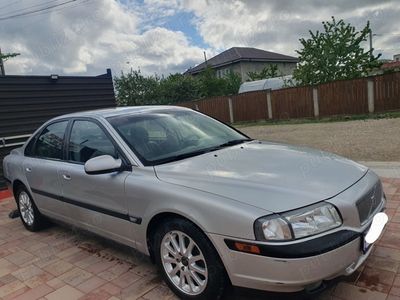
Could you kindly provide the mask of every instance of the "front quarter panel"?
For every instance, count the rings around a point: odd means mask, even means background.
[[[161,213],[174,213],[188,219],[198,226],[206,233],[213,233],[250,240],[255,240],[253,226],[254,222],[258,217],[270,214],[270,212],[265,210],[236,201],[209,193],[193,189],[167,183],[161,181],[155,176],[153,168],[134,168],[133,172],[126,180],[126,192],[128,199],[128,208],[131,215],[137,216],[142,218],[142,224],[136,225],[137,241],[137,249],[148,254],[146,234],[147,228],[152,218]],[[152,172],[153,176],[147,176],[151,174]]]

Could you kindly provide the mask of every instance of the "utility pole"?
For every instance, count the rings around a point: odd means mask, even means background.
[[[372,29],[370,29],[369,35],[370,53],[371,61],[372,61],[374,57],[373,54],[373,37],[376,36],[381,36],[381,34],[374,34],[372,33]]]
[[[370,54],[371,60],[372,62],[373,56],[373,49],[372,45],[373,41],[372,40],[373,36],[372,29],[370,29],[369,36],[370,50]]]
[[[202,52],[204,53],[204,57],[206,66],[207,66],[207,62],[206,51]]]
[[[3,61],[1,49],[0,50],[0,76],[5,76],[5,74],[4,61]]]

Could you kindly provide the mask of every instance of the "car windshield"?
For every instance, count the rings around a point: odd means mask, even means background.
[[[238,144],[250,140],[248,137],[240,133],[234,129],[214,119],[197,112],[188,110],[162,110],[144,114],[130,114],[112,117],[107,119],[124,140],[145,165],[156,165],[186,158]]]

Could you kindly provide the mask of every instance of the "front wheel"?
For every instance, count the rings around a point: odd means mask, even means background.
[[[178,296],[183,299],[216,299],[220,298],[224,290],[226,283],[226,277],[225,270],[215,249],[203,232],[190,222],[180,219],[173,219],[160,226],[156,232],[153,245],[156,261],[160,267],[164,279],[168,285],[174,292]]]

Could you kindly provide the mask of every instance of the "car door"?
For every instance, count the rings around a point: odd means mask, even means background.
[[[127,165],[127,161],[113,139],[100,122],[93,119],[73,119],[67,138],[66,152],[67,161],[61,165],[61,180],[63,199],[66,204],[68,213],[78,227],[82,227],[96,233],[119,241],[123,243],[131,245],[134,240],[133,227],[127,209],[127,203],[124,186],[126,177],[131,173],[128,171],[116,171],[105,174],[89,175],[85,172],[84,165],[89,159],[102,155],[110,155],[116,158],[121,158]]]
[[[45,127],[30,141],[25,150],[25,158],[23,162],[23,168],[35,203],[41,212],[51,217],[67,221],[67,217],[64,212],[65,210],[64,203],[60,201],[61,195],[61,186],[59,178],[59,168],[64,156],[64,141],[68,120],[60,120],[51,123]]]

